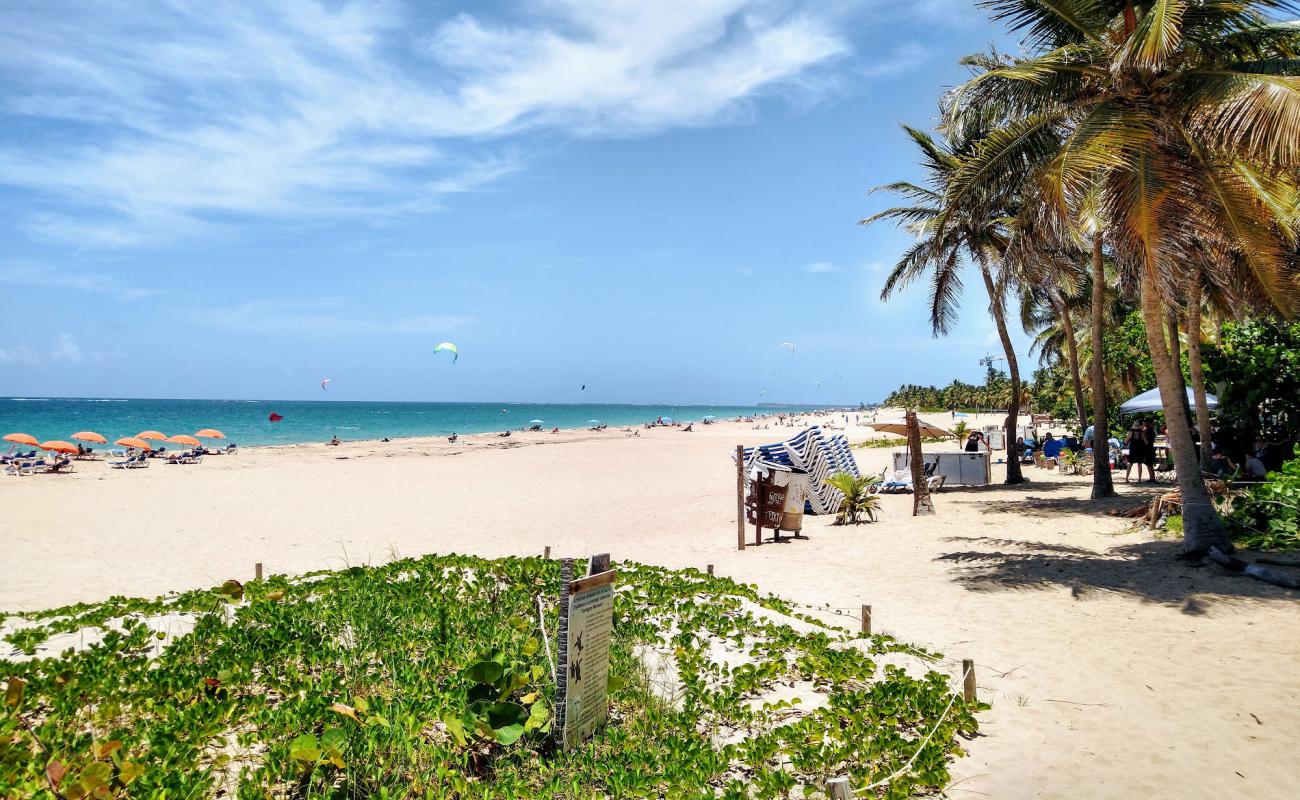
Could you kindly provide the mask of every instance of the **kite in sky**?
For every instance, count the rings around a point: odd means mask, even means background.
[[[320,385],[323,391],[327,389],[327,385],[331,383],[331,379],[326,378],[321,380]]]
[[[441,342],[434,349],[434,354],[443,351],[448,351],[453,353],[453,365],[458,359],[458,347],[454,344],[450,342]]]
[[[787,341],[783,342],[779,345],[779,348],[788,348],[792,355],[795,351],[795,344]]]

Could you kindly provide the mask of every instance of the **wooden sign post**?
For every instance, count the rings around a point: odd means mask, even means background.
[[[746,519],[755,525],[755,546],[761,545],[761,532],[764,527],[773,528],[775,541],[780,541],[780,527],[783,519],[788,487],[775,485],[773,477],[760,471],[756,478],[748,483],[749,490],[746,499]]]
[[[745,487],[744,462],[744,449],[742,445],[736,445],[737,489],[737,539],[738,550],[743,551],[745,547]]]
[[[608,712],[609,641],[612,628],[615,571],[609,569],[609,553],[594,555],[589,562],[589,575],[570,581],[572,565],[569,561],[562,597],[562,624],[559,636],[560,662],[557,684],[556,735],[563,747],[569,749],[591,737],[605,722]]]

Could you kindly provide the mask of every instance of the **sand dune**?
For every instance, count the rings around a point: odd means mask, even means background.
[[[808,519],[808,540],[735,551],[735,473],[728,458],[733,445],[774,441],[792,432],[726,422],[685,434],[679,429],[642,430],[634,439],[617,430],[431,440],[257,449],[190,467],[155,464],[145,471],[110,471],[102,464],[80,464],[74,475],[5,478],[0,609],[30,609],[121,594],[148,595],[251,576],[257,560],[273,572],[296,572],[434,551],[461,551],[491,556],[533,554],[550,545],[555,556],[602,552],[673,567],[715,565],[717,571],[814,607],[823,618],[855,625],[858,605],[872,604],[876,629],[977,663],[979,691],[993,705],[968,756],[957,764],[953,798],[1282,797],[1294,793],[1294,747],[1299,738],[1300,616],[1294,594],[1177,561],[1178,543],[1135,532],[1099,509],[1133,504],[1151,490],[1120,485],[1121,499],[1100,506],[1087,500],[1088,480],[1027,468],[1033,484],[1015,488],[947,489],[936,497],[937,516],[913,519],[908,496],[885,497],[881,522],[850,528],[832,527],[828,518]],[[857,450],[864,471],[884,468],[890,449]],[[853,441],[872,435],[864,428],[851,427]]]

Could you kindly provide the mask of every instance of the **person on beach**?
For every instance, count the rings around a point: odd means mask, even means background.
[[[454,444],[458,439],[458,434],[454,432],[447,438],[449,442]]]
[[[980,448],[980,442],[983,435],[979,432],[972,432],[968,437],[964,448],[966,452],[978,452]]]
[[[1143,453],[1149,476],[1148,482],[1155,483],[1156,479],[1154,473],[1156,432],[1153,423],[1149,420],[1144,420],[1141,424],[1141,437],[1144,443],[1143,448]],[[1140,472],[1139,474],[1139,481],[1141,481]]]
[[[339,446],[341,443],[337,436],[338,435],[334,435],[328,443],[331,446]]]
[[[1219,447],[1217,443],[1211,443],[1211,460],[1210,473],[1221,478],[1232,474],[1236,472],[1237,466]]]
[[[1049,431],[1044,438],[1043,447],[1043,454],[1045,458],[1054,462],[1059,459],[1061,451],[1065,448],[1065,441],[1061,439],[1056,439],[1054,435]]]
[[[1125,477],[1127,483],[1130,479],[1131,470],[1136,466],[1138,473],[1138,482],[1142,482],[1143,466],[1147,467],[1149,482],[1155,482],[1154,473],[1154,435],[1149,422],[1144,421],[1134,424],[1130,431],[1125,443],[1129,451]]]

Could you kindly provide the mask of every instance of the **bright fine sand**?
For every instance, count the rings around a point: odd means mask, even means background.
[[[715,565],[717,572],[802,603],[845,609],[846,617],[820,611],[828,621],[857,625],[856,608],[871,603],[876,631],[977,663],[979,693],[993,708],[981,715],[982,731],[955,766],[954,798],[1277,798],[1295,796],[1296,744],[1300,737],[1300,596],[1256,582],[1177,562],[1178,543],[1157,539],[1103,513],[1150,496],[1152,490],[1119,484],[1121,499],[1098,505],[1087,500],[1089,480],[1026,467],[1026,487],[947,488],[936,496],[936,516],[912,518],[910,495],[887,496],[879,523],[835,528],[828,517],[806,519],[807,540],[736,551],[734,445],[775,442],[796,431],[723,422],[685,434],[681,429],[550,433],[394,441],[256,449],[186,467],[153,463],[147,470],[111,471],[102,463],[80,463],[72,476],[1,477],[0,609],[34,609],[122,594],[147,596],[250,576],[260,560],[269,572],[295,573],[433,552],[458,551],[490,556],[539,554],[548,544],[557,558],[597,552],[674,567]],[[862,470],[880,472],[892,450],[856,449]],[[865,427],[848,429],[852,442],[872,435]]]

